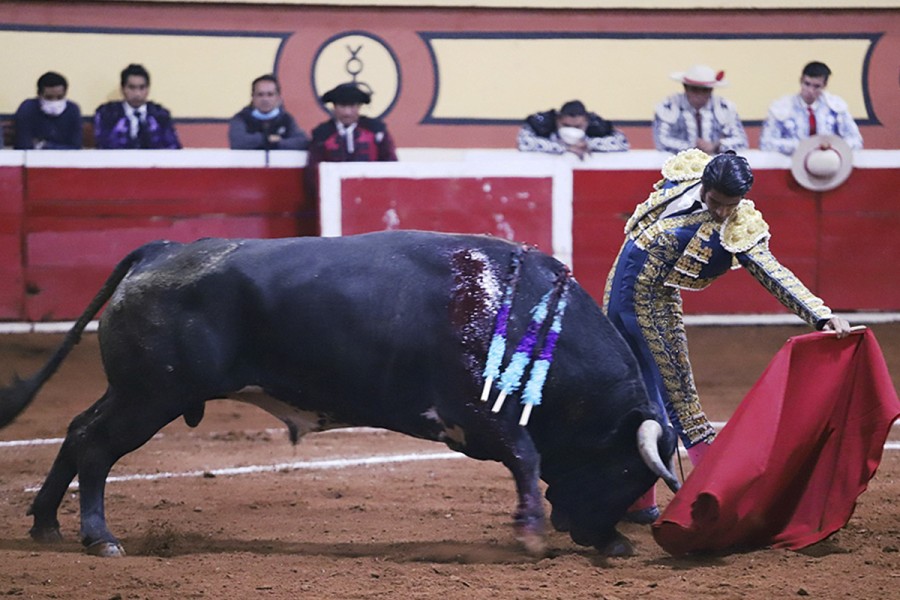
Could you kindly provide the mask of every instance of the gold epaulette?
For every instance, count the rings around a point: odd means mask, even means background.
[[[743,199],[721,226],[720,235],[722,247],[732,253],[745,252],[760,242],[770,237],[769,228],[762,215],[755,207],[754,203],[748,199]]]
[[[713,158],[697,148],[682,151],[668,159],[664,164],[662,168],[662,174],[664,178],[672,182],[676,182],[700,179],[706,166]]]
[[[653,186],[654,190],[646,200],[637,206],[625,226],[624,231],[626,235],[630,234],[644,218],[650,216],[652,220],[664,209],[665,205],[698,183],[705,167],[712,157],[697,149],[691,149],[680,152],[666,160],[661,171],[663,178]],[[671,187],[665,188],[666,183],[673,183],[678,184]]]

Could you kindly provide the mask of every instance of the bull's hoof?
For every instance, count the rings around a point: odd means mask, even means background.
[[[39,527],[35,526],[30,529],[29,534],[33,540],[39,543],[46,544],[59,543],[63,539],[58,527]]]
[[[635,555],[636,551],[629,539],[617,532],[615,535],[606,545],[599,545],[595,546],[600,553],[606,556],[615,557],[626,557]]]
[[[107,558],[113,558],[124,557],[126,554],[121,544],[113,542],[96,542],[86,547],[86,552],[91,555]]]
[[[546,541],[542,533],[529,530],[519,530],[516,534],[516,539],[523,547],[529,555],[538,558],[542,558],[546,556],[547,550],[547,546]]]

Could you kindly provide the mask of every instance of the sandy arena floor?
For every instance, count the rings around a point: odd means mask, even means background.
[[[61,509],[64,543],[41,547],[27,536],[32,520],[24,515],[60,444],[0,445],[0,523],[0,596],[35,598],[137,599],[198,598],[359,598],[518,599],[645,598],[670,600],[708,598],[900,598],[900,450],[886,450],[880,469],[847,527],[823,542],[800,552],[768,550],[706,558],[673,559],[654,543],[648,527],[623,524],[620,529],[636,543],[638,556],[609,560],[555,532],[549,536],[550,557],[530,559],[515,543],[510,522],[516,499],[510,474],[499,464],[446,458],[446,447],[382,431],[314,433],[292,448],[280,423],[257,409],[231,402],[210,403],[204,423],[192,431],[179,420],[115,466],[112,476],[149,475],[153,478],[112,481],[107,486],[107,515],[112,529],[122,540],[129,555],[119,560],[86,556],[78,540],[77,492],[70,492]],[[787,337],[807,332],[803,327],[689,328],[692,357],[704,406],[713,420],[725,421]],[[61,438],[71,418],[92,403],[105,389],[95,334],[87,335],[29,409],[0,434],[0,441]],[[31,375],[62,335],[0,335],[0,381],[7,383],[14,371]],[[439,454],[428,460],[327,469],[290,467],[289,463],[403,454]],[[900,324],[873,326],[897,386],[900,381]],[[281,464],[285,467],[247,474],[212,474],[215,469]],[[894,425],[890,440],[900,442],[900,426]],[[670,498],[660,483],[663,504]]]

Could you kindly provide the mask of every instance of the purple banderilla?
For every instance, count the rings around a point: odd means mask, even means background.
[[[499,412],[507,396],[517,391],[520,386],[526,369],[532,367],[529,382],[531,388],[529,396],[525,401],[526,406],[521,422],[526,425],[532,406],[540,402],[541,392],[560,330],[565,304],[564,295],[567,289],[568,268],[557,276],[555,284],[532,310],[532,318],[509,363],[501,376],[499,385],[500,393],[492,408],[492,412]],[[539,334],[548,322],[550,306],[556,300],[553,323],[545,335],[544,343],[539,347]],[[535,347],[538,348],[538,361],[534,362]]]
[[[480,401],[487,401],[494,380],[499,377],[502,360],[506,350],[507,327],[513,298],[519,281],[523,249],[519,247],[512,255],[509,270],[509,275],[502,302],[496,318],[494,330],[483,375],[485,381]]]

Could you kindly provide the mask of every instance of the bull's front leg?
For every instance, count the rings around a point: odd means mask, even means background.
[[[539,487],[540,473],[540,456],[527,430],[523,427],[516,425],[512,436],[513,442],[509,447],[507,455],[502,459],[502,463],[511,471],[516,485],[518,500],[518,505],[514,517],[514,525],[517,539],[530,555],[542,556],[546,553],[545,530],[545,517],[542,498]]]

